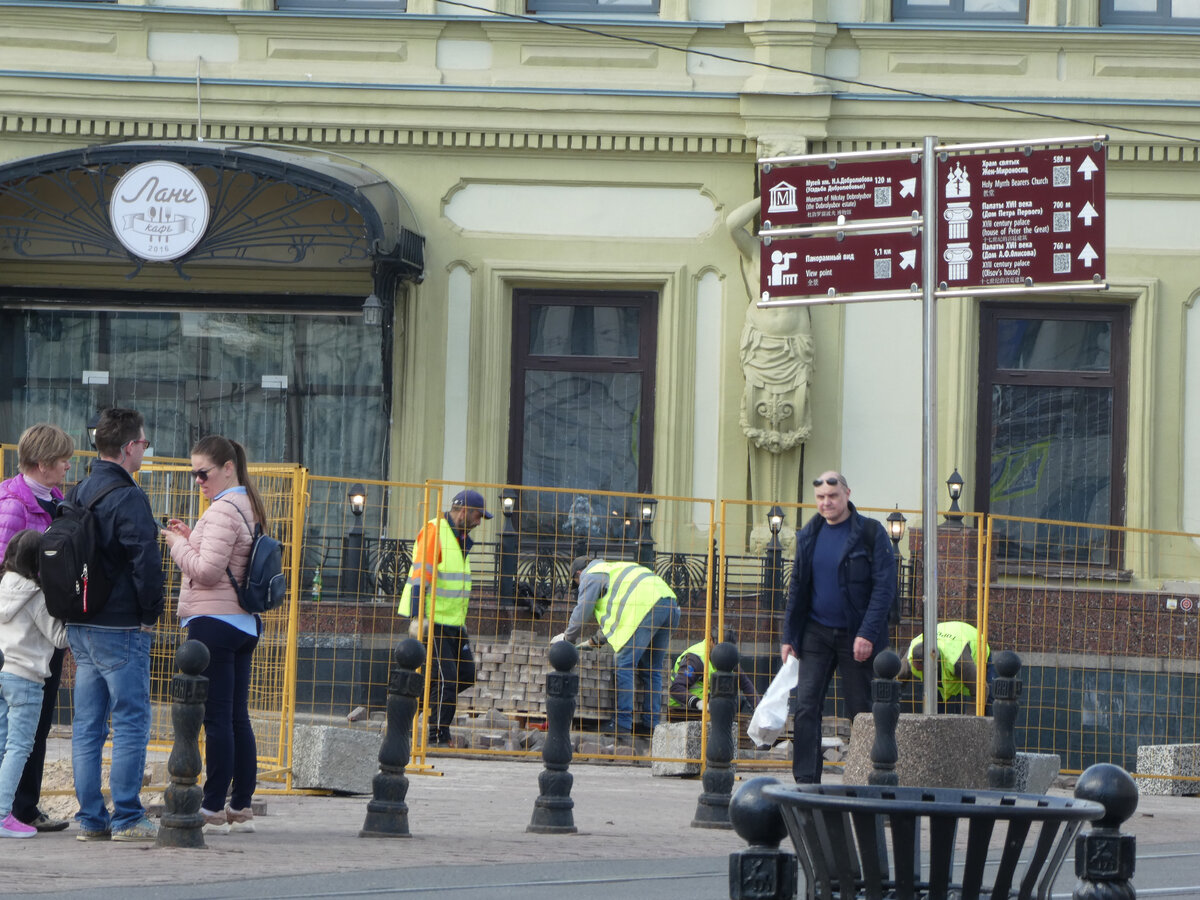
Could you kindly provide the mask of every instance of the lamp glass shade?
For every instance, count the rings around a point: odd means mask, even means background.
[[[348,493],[351,510],[354,515],[359,516],[363,514],[365,508],[366,496],[366,490],[363,485],[355,483],[350,489]]]
[[[890,539],[895,543],[899,543],[903,538],[906,528],[906,517],[897,509],[887,517],[887,521]]]
[[[946,483],[948,488],[949,495],[952,500],[958,500],[961,496],[963,488],[964,482],[956,468]]]
[[[780,506],[776,505],[771,507],[768,513],[768,523],[771,533],[778,534],[781,530],[784,519],[784,514]]]
[[[383,306],[378,296],[373,291],[365,300],[362,306],[362,319],[364,325],[373,327],[381,325],[383,320]]]
[[[640,514],[642,522],[647,525],[653,523],[656,513],[657,499],[649,498],[642,502]]]

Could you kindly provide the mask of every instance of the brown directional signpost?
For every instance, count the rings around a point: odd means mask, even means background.
[[[839,216],[849,219],[859,219],[908,216],[919,212],[921,205],[920,185],[921,173],[920,155],[914,152],[907,157],[858,162],[765,168],[760,177],[760,194],[762,198],[762,219],[764,229],[792,225],[813,224],[836,221]]]
[[[884,150],[761,159],[761,240],[760,307],[919,298],[923,301],[922,516],[926,533],[924,565],[924,632],[937,629],[937,543],[931,536],[937,520],[936,307],[937,299],[1104,289],[1105,221],[1104,136],[1079,137],[938,146],[934,136],[926,136],[921,148]],[[926,679],[922,695],[926,715],[937,709],[936,679]],[[936,671],[933,643],[925,642],[925,670]]]
[[[771,299],[829,293],[919,290],[921,237],[911,229],[904,232],[856,234],[775,240],[761,252],[761,283],[763,299]]]
[[[950,287],[1037,284],[1103,280],[1105,247],[1104,154],[1088,146],[952,156],[938,163],[938,219],[939,239],[938,282]]]

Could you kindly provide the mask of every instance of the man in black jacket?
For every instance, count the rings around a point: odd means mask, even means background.
[[[68,624],[68,638],[76,665],[72,735],[72,760],[78,805],[79,840],[154,841],[158,828],[147,818],[140,796],[150,725],[150,653],[152,633],[164,606],[162,564],[157,527],[147,496],[131,476],[140,468],[147,445],[141,414],[133,410],[116,408],[103,411],[94,436],[99,458],[87,478],[74,488],[68,499],[84,505],[112,484],[121,486],[100,499],[93,511],[98,527],[97,543],[101,549],[112,590],[102,609],[85,623]],[[110,778],[112,810],[108,810],[101,792],[101,760],[111,715],[112,751]]]
[[[852,719],[857,713],[869,711],[874,656],[888,645],[888,616],[895,596],[896,572],[891,545],[882,524],[859,514],[849,500],[850,490],[843,474],[829,470],[813,481],[818,512],[797,535],[795,559],[781,631],[781,659],[797,656],[799,667],[793,734],[793,773],[796,783],[820,783],[823,764],[821,749],[821,720],[827,691],[835,669],[840,673],[846,716]]]

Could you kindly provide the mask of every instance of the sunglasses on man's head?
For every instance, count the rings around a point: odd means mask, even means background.
[[[813,480],[812,485],[817,488],[823,484],[831,486],[835,486],[841,483],[839,479],[834,477],[832,477],[823,479],[819,478]]]
[[[204,483],[207,481],[209,473],[216,467],[209,467],[209,468],[198,470],[192,470],[190,474],[192,478]]]

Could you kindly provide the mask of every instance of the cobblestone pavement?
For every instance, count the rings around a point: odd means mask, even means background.
[[[367,796],[288,796],[258,793],[267,806],[254,834],[206,835],[207,850],[158,849],[150,845],[77,842],[75,823],[66,831],[0,844],[0,897],[61,894],[88,889],[129,887],[128,896],[151,886],[207,885],[190,897],[257,895],[247,885],[214,890],[211,882],[312,875],[307,893],[299,888],[285,896],[330,896],[328,875],[346,874],[348,883],[383,875],[383,870],[411,870],[413,878],[426,878],[430,866],[456,867],[469,880],[468,869],[494,865],[558,863],[567,866],[607,860],[704,860],[703,869],[720,896],[724,858],[744,846],[734,832],[690,827],[702,786],[700,780],[651,776],[648,766],[572,765],[575,835],[543,835],[526,833],[539,790],[540,762],[434,756],[430,774],[408,773],[409,839],[365,839],[357,836],[366,815]],[[1138,837],[1139,885],[1148,887],[1155,859],[1180,861],[1182,869],[1171,885],[1200,882],[1190,874],[1199,798],[1146,797],[1124,830]],[[386,882],[405,880],[402,871]],[[770,773],[786,782],[786,771]],[[1068,859],[1063,875],[1068,878],[1072,863]],[[404,892],[421,893],[417,884]]]

